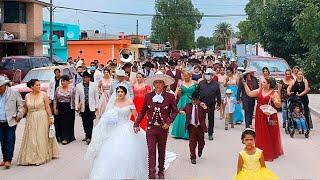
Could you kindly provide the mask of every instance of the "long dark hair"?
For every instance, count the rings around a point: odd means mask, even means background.
[[[36,82],[40,81],[37,79],[32,79],[27,82],[27,87],[30,88],[34,86]]]

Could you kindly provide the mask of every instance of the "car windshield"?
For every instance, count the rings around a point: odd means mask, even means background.
[[[167,56],[167,52],[152,52],[152,57],[162,57]]]
[[[38,79],[40,81],[49,81],[54,78],[54,74],[53,70],[49,69],[47,70],[35,70],[29,71],[26,75],[23,80],[23,82],[27,82],[32,79]]]
[[[268,67],[269,71],[272,72],[285,72],[286,69],[289,69],[289,67],[287,63],[283,60],[282,59],[278,59],[276,60],[252,60],[250,61],[250,65],[257,69],[257,71],[262,71],[263,66],[264,67]]]

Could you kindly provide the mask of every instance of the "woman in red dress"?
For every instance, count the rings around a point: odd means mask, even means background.
[[[246,83],[244,83],[246,92],[250,97],[257,97],[257,102],[255,118],[256,143],[257,147],[263,150],[265,161],[272,161],[280,156],[284,154],[282,148],[280,131],[278,119],[278,115],[279,114],[275,113],[269,116],[263,113],[259,106],[264,105],[270,104],[274,107],[279,108],[281,107],[281,102],[279,94],[276,92],[274,90],[276,83],[274,79],[266,78],[261,79],[261,88],[251,91]]]
[[[139,114],[141,110],[144,102],[144,99],[145,95],[151,91],[151,87],[146,84],[145,85],[144,79],[145,81],[145,76],[143,73],[139,72],[138,72],[136,76],[136,82],[133,86],[134,97],[133,102],[135,105],[137,111]],[[145,131],[147,127],[147,120],[145,116],[140,125],[141,129],[142,127]],[[132,116],[131,119],[132,120],[134,121],[134,119]]]

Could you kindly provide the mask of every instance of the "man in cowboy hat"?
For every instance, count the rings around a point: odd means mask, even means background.
[[[154,69],[154,65],[149,61],[148,61],[142,65],[143,71],[143,72],[147,78],[150,77],[152,77],[154,74],[152,70],[153,67]]]
[[[155,91],[146,94],[144,102],[142,109],[137,118],[134,124],[134,130],[137,134],[140,129],[139,126],[144,116],[147,115],[148,122],[147,123],[147,127],[146,136],[148,148],[148,159],[149,179],[156,179],[156,158],[157,146],[158,148],[158,175],[160,179],[164,179],[164,165],[165,159],[166,145],[169,127],[175,118],[178,112],[174,95],[166,92],[165,87],[174,83],[174,79],[169,76],[164,74],[160,70],[152,77],[147,79],[146,83],[155,87]]]
[[[14,151],[15,139],[15,131],[18,124],[22,118],[24,113],[23,102],[20,93],[11,89],[8,85],[10,81],[4,76],[0,75],[0,137],[1,149],[3,156],[3,160],[0,164],[0,166],[5,166],[5,168],[10,168],[13,155]]]
[[[121,84],[122,86],[126,87],[126,88],[128,91],[128,95],[130,99],[133,99],[134,97],[134,95],[130,82],[126,80],[127,76],[126,72],[122,69],[118,69],[116,72],[116,78],[118,79],[113,79],[111,83],[110,90],[110,96],[115,92],[116,88],[117,87]]]
[[[208,129],[209,139],[210,141],[213,140],[214,124],[214,113],[215,109],[219,109],[221,104],[221,98],[220,87],[218,81],[213,80],[213,76],[214,72],[211,68],[207,68],[204,74],[204,79],[200,81],[198,86],[198,90],[200,94],[200,97],[204,103],[208,106],[209,109],[208,114],[209,125]],[[218,106],[215,108],[216,104]]]
[[[251,91],[259,88],[258,81],[256,77],[254,77],[254,72],[256,72],[255,68],[249,66],[249,67],[246,68],[245,71],[240,79],[238,84],[237,99],[238,103],[243,103],[243,107],[245,115],[245,120],[246,128],[251,128],[252,124],[253,115],[255,104],[255,98],[249,97],[246,92],[244,86],[243,81],[241,80],[245,80],[247,83]]]
[[[177,87],[178,82],[181,78],[181,71],[175,67],[177,67],[177,62],[173,60],[171,60],[167,63],[169,64],[169,69],[170,70],[166,71],[166,74],[172,77],[175,81],[170,87],[171,90],[175,92],[175,91]]]
[[[90,143],[92,134],[93,125],[93,121],[95,118],[95,113],[97,110],[99,102],[99,96],[97,84],[91,81],[92,75],[85,71],[83,74],[83,82],[78,84],[76,87],[75,94],[75,110],[80,113],[81,119],[82,117],[83,126],[85,133],[85,137],[83,140],[84,142],[85,140],[88,145]]]

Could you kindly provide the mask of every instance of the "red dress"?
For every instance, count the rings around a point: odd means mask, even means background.
[[[280,130],[278,121],[277,124],[275,125],[269,125],[268,122],[268,116],[264,114],[260,108],[258,108],[262,105],[268,104],[270,99],[270,96],[274,93],[273,91],[270,95],[264,96],[262,94],[262,90],[260,90],[258,94],[257,101],[255,120],[256,143],[256,147],[261,148],[259,149],[263,150],[264,157],[266,161],[272,161],[280,156],[284,154],[282,148]],[[278,120],[278,116],[277,113],[270,116],[271,120],[279,121]]]
[[[146,85],[144,87],[140,88],[139,88],[134,85],[133,84],[133,88],[134,96],[133,102],[135,105],[136,109],[138,113],[139,114],[142,108],[144,102],[144,98],[147,93],[151,91],[151,90],[150,86]],[[147,126],[147,120],[146,116],[145,116],[140,124],[140,127],[146,130]],[[131,119],[132,120],[134,121],[134,119],[132,116]]]

